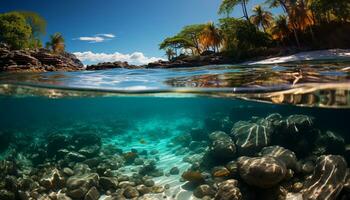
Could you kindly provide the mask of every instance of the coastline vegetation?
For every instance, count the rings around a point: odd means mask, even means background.
[[[6,44],[12,49],[35,49],[43,47],[42,37],[46,35],[46,29],[47,25],[46,20],[37,13],[29,11],[14,11],[0,14],[0,43]],[[64,40],[63,36],[59,33],[55,33],[54,35],[51,35],[50,39],[46,44],[47,49],[51,49],[55,53],[60,53],[64,52]]]
[[[170,61],[190,56],[194,57],[199,55],[216,54],[224,55],[238,61],[261,56],[266,56],[282,54],[289,51],[295,51],[331,48],[344,48],[350,46],[350,40],[347,35],[350,31],[350,2],[346,0],[266,0],[263,5],[255,5],[252,9],[251,15],[248,15],[247,0],[223,0],[217,13],[224,16],[216,23],[211,22],[204,24],[197,24],[185,26],[178,34],[164,39],[159,48],[165,50],[167,56]],[[230,15],[236,7],[241,7],[243,17],[239,18],[230,17]],[[279,7],[284,11],[281,15],[274,16],[268,9]]]

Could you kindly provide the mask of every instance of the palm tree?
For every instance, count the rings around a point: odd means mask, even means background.
[[[228,16],[233,10],[236,5],[241,4],[243,13],[243,17],[248,21],[250,22],[250,21],[247,10],[247,4],[248,0],[223,0],[220,6],[218,13],[221,14],[226,14],[228,18]]]
[[[270,5],[270,7],[276,7],[281,6],[284,11],[288,16],[288,21],[293,21],[293,16],[291,10],[291,9],[296,2],[298,0],[266,0],[266,3]],[[297,32],[297,28],[293,26],[293,22],[290,26],[293,32],[296,42],[297,45],[300,49],[300,45],[299,38]]]
[[[207,23],[200,36],[200,42],[204,48],[209,49],[211,46],[215,52],[219,51],[219,48],[223,40],[223,37],[220,30],[217,28],[213,22],[208,22],[210,23]]]
[[[253,9],[253,14],[251,17],[251,19],[252,23],[258,27],[262,27],[264,32],[266,33],[266,29],[270,27],[271,25],[271,21],[273,20],[272,13],[268,11],[265,11],[260,5],[256,5]]]
[[[169,48],[167,48],[165,52],[166,55],[168,59],[168,61],[171,61],[174,57],[175,55],[176,57],[176,54],[173,49]]]
[[[280,41],[283,43],[284,40],[286,36],[288,36],[290,32],[288,25],[288,21],[286,16],[284,15],[280,15],[274,19],[274,22],[272,27],[271,28],[271,32],[273,39],[275,39]]]
[[[46,48],[50,49],[50,48],[56,53],[60,53],[64,52],[65,47],[64,40],[64,39],[61,33],[55,33],[55,34],[50,36],[50,41],[46,43]]]

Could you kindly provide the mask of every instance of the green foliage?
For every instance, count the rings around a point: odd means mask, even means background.
[[[329,22],[334,18],[339,21],[345,21],[349,19],[350,15],[350,2],[347,0],[312,0],[311,3],[310,8],[314,14],[317,21],[321,23],[328,22]]]
[[[21,14],[26,20],[27,24],[31,26],[32,32],[30,44],[30,48],[37,48],[42,47],[41,36],[45,35],[46,33],[46,27],[47,25],[46,20],[41,17],[38,13],[27,11],[18,11],[17,13]]]
[[[187,39],[185,40],[191,41],[192,44],[194,49],[196,50],[196,53],[200,54],[201,52],[201,47],[199,41],[201,34],[205,28],[207,26],[204,24],[196,24],[192,25],[189,25],[184,27],[177,35],[177,37]]]
[[[22,15],[18,13],[6,13],[4,14],[0,14],[0,42],[3,42],[11,46],[11,48],[17,49],[26,48],[30,47],[30,41],[32,33],[31,25],[27,24],[26,20],[23,15]]]
[[[32,30],[32,34],[34,38],[39,39],[39,37],[46,34],[46,30],[47,24],[45,19],[41,17],[38,13],[27,11],[19,11],[16,13],[18,13],[25,17],[27,23],[31,26]]]
[[[270,27],[271,25],[272,19],[273,21],[272,13],[263,9],[260,5],[256,5],[253,9],[253,14],[251,17],[251,22],[259,28],[259,27],[263,28],[264,32],[266,32],[266,29]]]
[[[2,37],[1,41],[7,43],[13,48],[17,49],[28,48],[38,48],[42,47],[41,36],[46,33],[46,21],[38,14],[34,12],[24,11],[15,11],[12,12],[1,14],[2,20],[0,23],[1,28],[0,31],[3,36]]]
[[[61,33],[55,33],[55,34],[50,36],[50,41],[46,43],[46,47],[47,49],[51,49],[52,51],[56,53],[60,53],[64,52],[65,47],[64,40],[64,39]]]
[[[225,43],[225,47],[226,51],[234,52],[238,52],[247,51],[251,49],[261,47],[268,46],[270,42],[268,35],[260,31],[252,24],[244,20],[233,18],[224,18],[220,20],[220,27],[225,37],[226,42]]]
[[[241,0],[223,0],[219,8],[218,14],[224,14],[228,16],[231,12],[233,12],[234,7],[241,2],[239,1]]]
[[[185,38],[179,37],[180,36],[176,36],[172,37],[169,37],[164,40],[160,45],[160,49],[169,49],[169,48],[175,51],[175,55],[177,55],[177,50],[182,49],[191,49],[189,48],[194,47],[194,44],[190,41]]]
[[[250,21],[247,10],[247,4],[248,0],[222,0],[222,2],[219,8],[218,14],[226,14],[227,17],[229,17],[229,15],[233,10],[236,5],[241,4],[242,8],[243,15],[246,20],[249,21]]]

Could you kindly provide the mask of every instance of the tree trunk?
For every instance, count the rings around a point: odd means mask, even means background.
[[[299,39],[297,32],[295,28],[293,28],[293,31],[296,42],[298,48],[300,48],[300,44]]]
[[[242,0],[241,6],[242,5],[243,14],[247,21],[250,22],[250,21],[247,10],[246,5],[246,0]]]

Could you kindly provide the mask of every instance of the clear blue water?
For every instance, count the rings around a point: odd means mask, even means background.
[[[0,150],[1,156],[0,171],[0,197],[4,198],[13,195],[18,200],[22,194],[35,199],[44,199],[53,194],[73,199],[86,199],[92,187],[97,188],[99,199],[110,198],[115,199],[132,198],[127,190],[138,190],[136,197],[140,199],[196,199],[207,198],[223,199],[219,185],[226,180],[236,179],[239,184],[231,190],[238,190],[243,199],[276,199],[281,195],[301,195],[309,199],[311,193],[307,177],[324,176],[320,184],[329,187],[340,186],[330,191],[315,184],[321,192],[316,199],[323,199],[325,194],[332,194],[331,199],[343,199],[349,197],[345,178],[340,181],[333,177],[346,176],[346,172],[334,160],[330,166],[340,170],[336,172],[327,169],[320,173],[317,168],[325,155],[339,155],[344,161],[350,162],[349,110],[349,64],[345,62],[287,64],[276,66],[211,66],[198,68],[176,69],[129,70],[121,69],[103,71],[63,72],[32,74],[0,74]],[[237,162],[243,156],[265,158],[262,154],[264,148],[277,145],[294,152],[299,168],[290,168],[286,165],[286,169],[293,171],[292,176],[283,178],[272,186],[264,177],[265,170],[259,171],[263,185],[246,179],[243,172],[245,167],[238,165],[238,171],[231,170],[228,163]],[[223,140],[235,146],[235,151],[231,152],[224,148],[220,149],[209,135],[216,131],[224,131],[227,136]],[[71,182],[83,175],[89,175],[97,173],[100,180],[92,183],[86,178],[81,182],[90,184],[78,186],[85,189],[77,195]],[[237,129],[243,121],[256,124],[262,127],[241,132]],[[57,169],[64,183],[53,186],[52,169]],[[185,175],[189,171],[199,173],[205,178],[198,183]],[[104,186],[105,177],[119,179],[117,186]],[[206,184],[213,191],[203,196],[197,191]],[[247,150],[240,142],[240,136],[254,145]],[[266,129],[270,131],[267,142],[261,145],[262,135]],[[9,176],[16,180],[17,188],[9,187]],[[146,179],[152,179],[156,186],[145,186]],[[282,116],[272,120],[269,116],[275,112]],[[132,186],[122,185],[125,175]],[[169,173],[174,166],[179,169],[178,173]],[[30,180],[27,187],[21,181],[25,178]],[[233,199],[230,192],[224,195],[228,199]],[[148,188],[148,192],[142,190],[140,184]],[[283,159],[273,158],[283,165]],[[73,174],[67,173],[67,168],[73,169]],[[284,192],[275,192],[281,186]],[[49,178],[49,186],[43,182]],[[214,173],[220,166],[222,171]],[[250,138],[255,133],[256,138]],[[297,184],[303,185],[298,189]]]

